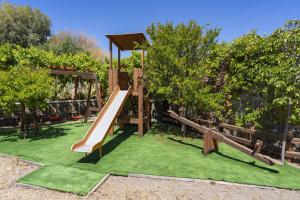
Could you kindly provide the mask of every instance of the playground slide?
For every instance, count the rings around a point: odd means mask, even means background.
[[[101,147],[103,143],[105,138],[109,132],[109,131],[113,125],[116,118],[118,116],[131,92],[131,85],[128,90],[120,90],[120,86],[117,86],[109,98],[109,99],[102,109],[94,122],[82,140],[72,145],[71,150],[77,152],[81,152],[90,153],[97,149]]]

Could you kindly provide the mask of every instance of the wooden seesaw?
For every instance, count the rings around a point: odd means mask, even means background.
[[[268,156],[264,155],[260,153],[260,150],[262,146],[262,142],[261,141],[257,141],[255,145],[253,150],[242,145],[228,138],[217,131],[200,125],[192,121],[180,116],[176,113],[174,111],[168,110],[168,116],[176,120],[189,126],[197,131],[202,134],[203,134],[204,142],[204,148],[203,152],[205,155],[210,153],[213,152],[218,152],[218,144],[219,142],[224,143],[248,155],[269,165],[277,164],[278,165],[283,165],[283,163],[279,161]]]

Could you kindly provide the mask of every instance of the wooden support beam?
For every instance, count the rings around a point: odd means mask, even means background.
[[[141,57],[142,61],[141,59],[141,63],[142,67],[141,65],[142,70],[144,70],[144,50],[142,50],[141,55],[142,59]]]
[[[63,75],[74,75],[79,76],[83,79],[88,79],[95,80],[97,78],[95,73],[89,72],[84,72],[76,71],[60,70],[50,70],[50,74]]]
[[[113,61],[112,56],[113,58],[112,52],[113,54],[112,49],[112,42],[113,41],[109,40],[109,66],[111,70],[113,67],[113,62],[112,64]]]
[[[211,129],[219,133],[220,134],[221,134],[232,140],[241,144],[249,146],[252,145],[252,141],[247,139],[242,138],[228,134],[217,131],[219,130],[213,129]]]
[[[169,110],[168,112],[170,117],[171,117],[189,126],[203,134],[206,132],[210,133],[214,139],[215,139],[220,142],[224,143],[250,156],[267,164],[271,165],[275,163],[275,162],[280,163],[269,157],[258,153],[252,154],[253,152],[254,151],[238,143],[215,131],[209,129],[196,123],[189,120],[180,116],[174,112]]]
[[[143,72],[140,68],[139,72],[138,91],[139,95],[138,93],[138,134],[141,136],[143,136],[144,132],[144,122],[143,118],[144,113],[143,108],[144,97],[143,90]]]
[[[240,133],[254,134],[258,131],[254,130],[248,129],[242,127],[238,127],[236,126],[223,123],[219,124],[220,127],[235,131],[242,132]]]
[[[127,116],[123,116],[119,118],[118,117],[118,122],[125,124],[139,124],[139,122],[138,118],[134,117]],[[145,116],[143,120],[144,122],[148,120],[148,116]]]
[[[121,55],[119,47],[118,50],[118,70],[120,73],[121,63],[120,65]]]
[[[209,132],[211,131],[207,131],[205,132],[204,133],[204,148],[203,153],[206,155],[213,151],[218,152],[218,144],[217,140],[213,138],[211,133]]]

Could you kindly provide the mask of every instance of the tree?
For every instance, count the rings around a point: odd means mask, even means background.
[[[84,50],[80,45],[76,39],[69,34],[62,32],[57,35],[56,35],[49,39],[48,43],[45,45],[47,50],[53,51],[54,53],[58,55],[67,54],[73,54],[71,55],[81,52],[85,51]]]
[[[290,120],[293,123],[300,121],[300,111],[299,107],[300,103],[300,48],[300,20],[288,20],[283,27],[275,31],[270,37],[271,42],[277,51],[277,55],[278,65],[270,72],[271,76],[269,78],[269,84],[273,89],[274,93],[274,97],[273,104],[280,108],[285,107],[286,112],[282,112],[286,115],[285,122],[284,135],[283,135],[281,156],[281,160],[283,163],[285,159],[286,143],[289,127]]]
[[[180,106],[182,116],[186,116],[186,111],[199,111],[211,113],[221,108],[220,104],[222,101],[222,95],[212,92],[213,88],[206,80],[207,74],[207,70],[204,66],[205,61],[210,55],[211,49],[217,44],[217,37],[219,33],[219,29],[210,29],[206,27],[199,26],[196,22],[191,21],[187,24],[179,24],[175,26],[169,22],[165,24],[157,23],[148,27],[147,32],[150,36],[150,40],[151,45],[146,46],[147,50],[145,73],[149,91],[157,98],[166,99],[171,104]],[[185,126],[182,126],[182,131],[185,132]]]
[[[93,58],[99,60],[103,62],[105,57],[105,53],[98,47],[97,42],[95,39],[90,37],[83,34],[78,34],[70,32],[61,32],[49,39],[48,43],[45,46],[47,50],[50,50],[59,55],[64,54],[74,54],[82,52],[86,52],[90,54]]]
[[[12,112],[16,111],[17,107],[17,103],[19,103],[21,108],[21,132],[25,133],[25,135],[28,130],[27,123],[26,108],[30,111],[33,117],[35,126],[36,134],[39,129],[39,125],[38,112],[44,110],[47,106],[47,100],[53,95],[54,89],[53,83],[54,81],[49,75],[48,69],[42,69],[40,68],[36,69],[26,66],[16,66],[7,71],[0,71],[0,107],[4,109],[4,111],[8,112]]]
[[[16,6],[12,4],[6,3],[2,3],[0,6],[0,44],[7,43],[15,44],[19,45],[23,47],[35,46],[40,45],[46,42],[48,36],[50,36],[50,30],[51,22],[49,18],[37,9],[33,9],[27,6]]]

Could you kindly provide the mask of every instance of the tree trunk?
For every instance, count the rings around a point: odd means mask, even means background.
[[[20,120],[21,121],[20,130],[21,134],[23,137],[25,139],[27,135],[27,124],[26,126],[27,122],[26,113],[26,109],[25,105],[21,103],[21,107]]]
[[[282,143],[281,156],[281,160],[284,164],[285,159],[286,149],[286,142],[288,135],[289,124],[289,120],[290,118],[292,105],[291,98],[289,98],[289,101],[287,109],[287,116],[286,120],[285,129],[283,135]]]
[[[179,115],[182,117],[186,118],[186,109],[183,105],[182,107],[180,107],[179,111]],[[181,131],[184,135],[185,137],[187,133],[187,128],[185,124],[183,123],[181,123]]]
[[[32,109],[31,112],[33,116],[34,126],[34,133],[36,136],[39,132],[39,118],[37,114],[36,109]]]
[[[25,116],[25,107],[22,103],[21,105],[21,109],[20,118],[21,123],[20,126],[20,130],[21,132],[25,130],[25,124],[24,120]]]

